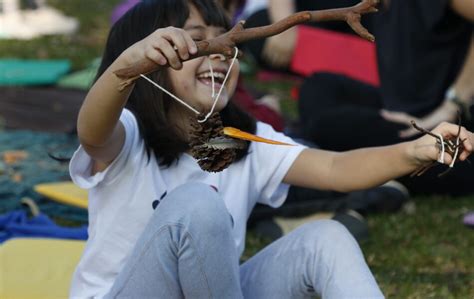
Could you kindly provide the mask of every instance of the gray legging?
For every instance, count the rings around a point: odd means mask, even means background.
[[[220,196],[209,186],[198,182],[179,187],[173,191],[160,203],[148,225],[140,237],[125,266],[118,276],[107,298],[286,298],[311,298],[318,294],[325,298],[384,298],[367,266],[358,244],[343,226],[332,220],[317,221],[307,224],[271,244],[240,266],[232,234],[232,220]]]

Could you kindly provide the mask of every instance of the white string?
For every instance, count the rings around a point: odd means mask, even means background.
[[[210,59],[207,60],[210,69],[211,75],[212,85],[211,83],[212,90],[211,94],[211,98],[214,99],[215,95],[215,83],[214,74],[212,66]]]
[[[222,92],[226,82],[228,78],[233,66],[238,54],[238,48],[236,47],[234,47],[235,51],[235,53],[228,70],[222,84],[220,89],[215,99],[212,107],[210,111],[205,117],[203,120],[198,120],[199,123],[202,123],[206,121],[211,116],[220,97],[221,92]],[[214,90],[214,86],[212,86],[213,91]],[[211,67],[211,73],[212,71],[212,65]]]
[[[458,136],[456,140],[456,149],[454,154],[453,159],[449,166],[451,168],[453,168],[456,161],[457,157],[459,153],[459,145],[460,137]]]
[[[145,79],[152,84],[157,87],[161,90],[166,93],[174,99],[176,100],[191,110],[198,115],[201,113],[195,109],[191,106],[171,93],[144,75],[142,74],[140,74],[141,77]]]
[[[440,139],[441,147],[441,152],[439,156],[438,161],[439,163],[443,163],[444,164],[445,149],[443,136],[441,134],[437,134]]]
[[[210,67],[212,82],[212,94],[211,96],[214,101],[213,105],[210,111],[203,120],[198,120],[198,122],[202,123],[208,120],[213,112],[222,92],[226,82],[234,64],[238,54],[238,49],[239,48],[235,47],[235,53],[228,70],[226,74],[220,89],[216,97],[215,96],[214,86],[215,86],[214,78],[212,66],[209,59],[208,61]],[[200,112],[167,90],[144,75],[140,73],[140,76],[155,86],[186,107],[191,110],[199,116]]]

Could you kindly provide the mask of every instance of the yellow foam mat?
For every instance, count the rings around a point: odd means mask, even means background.
[[[0,298],[5,299],[57,299],[68,298],[68,296],[72,275],[84,249],[85,241],[55,239],[27,238],[18,238],[9,240],[0,245]]]
[[[45,196],[53,200],[63,203],[87,209],[88,203],[88,194],[86,190],[82,189],[77,186],[72,182],[68,181],[69,182],[59,182],[39,184],[34,186],[34,190],[40,194]]]

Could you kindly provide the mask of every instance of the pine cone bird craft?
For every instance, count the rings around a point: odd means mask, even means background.
[[[245,148],[247,142],[240,140],[226,137],[223,132],[223,125],[219,113],[216,112],[212,114],[206,122],[200,123],[195,119],[191,123],[192,129],[190,133],[190,147],[192,156],[197,160],[200,167],[204,170],[210,172],[220,172],[229,166],[235,159],[237,155],[236,150]],[[204,115],[200,115],[197,119],[202,119]]]
[[[292,144],[281,142],[260,137],[240,130],[232,127],[225,127],[224,128],[218,112],[212,114],[206,122],[201,123],[195,120],[191,122],[192,129],[190,133],[190,148],[192,156],[197,160],[199,165],[203,170],[211,172],[220,172],[229,166],[235,159],[237,155],[237,151],[245,148],[247,142],[251,141],[265,143],[275,145],[279,145],[292,146]],[[198,119],[202,119],[203,115],[199,115]]]

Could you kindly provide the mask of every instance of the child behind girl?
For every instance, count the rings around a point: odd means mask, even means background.
[[[78,117],[78,133],[81,146],[74,155],[70,167],[71,176],[78,185],[89,190],[89,241],[74,275],[70,296],[75,298],[311,298],[318,294],[324,298],[383,298],[356,242],[342,225],[330,220],[309,223],[271,244],[240,266],[239,258],[244,249],[247,218],[256,202],[278,207],[284,202],[289,184],[307,187],[340,191],[357,190],[379,185],[390,179],[406,174],[437,159],[439,153],[434,137],[426,136],[414,141],[387,147],[366,149],[340,153],[309,149],[302,146],[278,146],[252,142],[238,153],[238,160],[221,172],[211,173],[201,170],[197,162],[189,153],[188,139],[191,120],[197,116],[189,109],[143,79],[138,80],[124,91],[119,91],[120,80],[112,72],[148,58],[161,65],[172,66],[149,75],[154,81],[198,111],[207,113],[213,104],[212,94],[223,90],[216,105],[225,126],[232,126],[264,137],[289,143],[294,142],[263,123],[258,123],[237,109],[231,101],[239,71],[238,64],[217,54],[185,61],[196,51],[195,42],[216,37],[230,28],[224,14],[212,0],[155,0],[141,2],[116,23],[111,30],[97,80],[87,95]],[[465,149],[459,156],[464,161],[472,149],[473,135],[463,129],[461,135]],[[457,126],[443,123],[433,131],[446,137],[457,135]],[[451,157],[447,155],[444,163],[450,163]],[[222,80],[228,72],[228,81]]]

